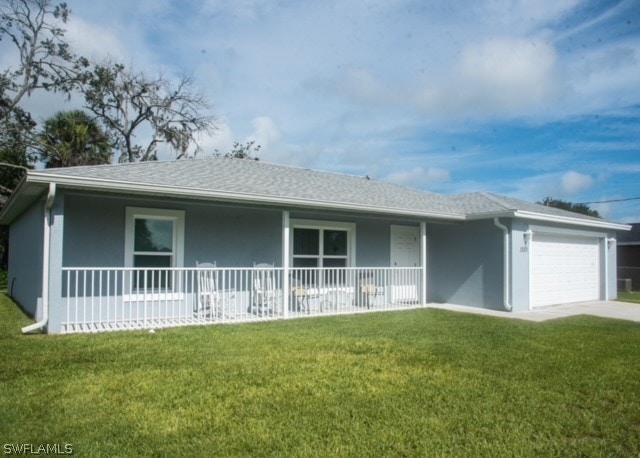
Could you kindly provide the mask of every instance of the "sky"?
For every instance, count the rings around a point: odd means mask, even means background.
[[[416,0],[116,0],[104,1],[66,0],[72,12],[66,35],[75,52],[98,61],[110,55],[139,70],[176,79],[189,74],[211,103],[217,126],[216,135],[199,139],[204,156],[230,150],[233,142],[254,141],[262,147],[258,155],[262,161],[365,176],[444,194],[485,191],[537,202],[548,196],[580,203],[640,198],[640,0],[472,0],[446,1]],[[640,199],[589,205],[607,219],[620,222],[640,222]],[[24,105],[41,119],[80,101],[65,102],[36,92]]]

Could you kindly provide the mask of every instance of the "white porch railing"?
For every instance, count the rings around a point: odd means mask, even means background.
[[[62,293],[64,312],[61,327],[62,333],[91,332],[130,329],[144,329],[216,323],[233,323],[310,316],[329,315],[409,308],[420,306],[421,277],[422,269],[416,268],[288,268],[289,284],[288,292],[283,290],[285,271],[281,268],[215,268],[172,268],[162,269],[144,268],[63,268]]]

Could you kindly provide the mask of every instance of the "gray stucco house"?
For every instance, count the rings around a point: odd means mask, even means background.
[[[88,332],[224,322],[233,322],[414,307],[433,302],[518,311],[562,303],[616,298],[616,232],[630,227],[493,194],[475,193],[452,196],[437,195],[373,179],[237,159],[210,158],[175,161],[80,167],[29,171],[0,214],[0,224],[10,225],[9,294],[38,321],[23,331],[42,329],[51,333]]]

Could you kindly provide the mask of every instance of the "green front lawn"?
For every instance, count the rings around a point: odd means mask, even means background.
[[[6,297],[0,296],[0,438],[3,443],[71,444],[76,455],[129,456],[153,455],[182,456],[639,456],[640,444],[640,326],[636,323],[582,316],[542,323],[535,323],[433,310],[294,320],[255,324],[208,326],[146,332],[60,336],[20,336],[19,327],[29,322]]]
[[[640,291],[633,291],[629,292],[619,291],[617,300],[623,302],[640,303]]]

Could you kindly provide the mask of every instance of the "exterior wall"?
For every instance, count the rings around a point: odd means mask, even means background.
[[[124,246],[125,210],[126,204],[124,200],[112,198],[83,197],[76,194],[66,194],[65,216],[68,222],[65,229],[64,238],[64,249],[62,265],[66,267],[119,267],[124,266]]]
[[[43,237],[44,230],[43,201],[39,201],[16,220],[10,227],[9,240],[8,285],[9,295],[28,313],[37,319],[41,319],[41,311],[39,307],[42,291]]]
[[[493,225],[493,220],[466,223],[461,225],[428,225],[428,297],[431,302],[442,302],[503,310],[503,232]],[[525,220],[509,220],[501,219],[500,222],[510,228],[509,253],[509,302],[514,312],[529,310],[531,297],[530,283],[531,279],[530,246],[531,240],[525,243],[525,234],[530,230],[534,233],[545,233],[581,237],[592,237],[600,239],[600,257],[602,261],[600,268],[600,300],[614,300],[617,296],[616,249],[606,241],[615,236],[615,232],[609,232],[576,228],[564,225],[544,225],[532,223]]]
[[[185,210],[185,222],[184,267],[195,267],[196,262],[216,262],[219,267],[250,267],[255,263],[267,262],[281,267],[281,212],[275,210],[247,209],[225,206],[207,205],[199,203],[174,201],[161,202],[143,199],[125,199],[118,197],[84,196],[71,194],[66,197],[66,210],[67,227],[64,237],[64,267],[122,267],[124,263],[125,210],[127,206]]]
[[[607,296],[603,299],[608,300],[616,300],[618,295],[617,284],[617,252],[615,244],[609,246],[606,239],[603,242],[603,248],[606,254],[607,264],[607,272],[608,276],[607,281]],[[607,239],[615,239],[617,235],[615,231],[607,232]]]
[[[64,316],[64,310],[61,306],[62,290],[63,286],[62,281],[62,274],[64,246],[65,222],[66,217],[65,212],[65,196],[63,192],[58,192],[51,209],[50,225],[50,248],[49,271],[49,318],[47,328],[48,332],[56,333],[60,332],[61,326]]]
[[[291,219],[300,219],[326,221],[352,223],[356,224],[356,252],[355,267],[390,267],[390,226],[394,224],[417,226],[417,223],[391,220],[385,220],[378,218],[369,218],[343,213],[332,213],[314,212],[292,211],[290,215]]]
[[[428,300],[432,302],[457,304],[499,310],[503,309],[503,232],[495,226],[492,221],[476,221],[459,224],[429,224],[427,228]]]
[[[363,267],[390,267],[390,222],[359,219],[355,219],[357,236],[356,257],[356,265]]]
[[[251,267],[255,263],[267,263],[282,267],[282,217],[280,211],[269,210],[203,206],[186,206],[185,235],[185,266],[195,266],[197,262],[215,262],[222,267]]]
[[[236,207],[197,202],[173,201],[160,202],[150,199],[124,199],[118,196],[83,195],[70,193],[65,196],[65,216],[67,222],[64,235],[63,267],[120,267],[124,265],[124,244],[125,210],[127,206],[185,210],[185,222],[184,267],[195,267],[196,262],[216,262],[219,267],[252,267],[254,263],[270,263],[278,267],[282,266],[282,212],[277,209],[249,207]],[[356,223],[356,266],[377,267],[388,267],[390,262],[390,225],[395,224],[418,224],[362,217],[345,214],[291,211],[290,218]]]
[[[525,234],[529,229],[529,224],[523,220],[512,220],[510,223],[511,228],[510,247],[510,258],[509,263],[511,267],[510,278],[510,303],[514,312],[524,311],[529,310],[530,300],[530,250],[531,238],[525,245]]]

